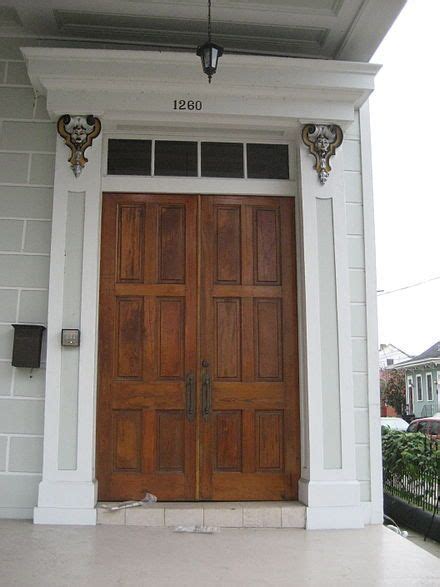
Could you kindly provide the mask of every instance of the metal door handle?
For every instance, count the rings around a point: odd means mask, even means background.
[[[207,419],[211,411],[212,403],[212,393],[211,378],[208,371],[209,364],[205,359],[202,363],[204,370],[202,377],[202,414],[205,419]]]
[[[193,421],[195,414],[195,379],[193,373],[188,373],[186,379],[186,405],[187,417],[189,421]]]

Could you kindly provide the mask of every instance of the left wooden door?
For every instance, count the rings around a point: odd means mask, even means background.
[[[196,421],[195,386],[197,355],[197,198],[178,196],[105,193],[103,200],[101,255],[99,380],[97,435],[97,477],[99,481],[99,499],[108,501],[141,498],[146,491],[160,495],[162,500],[195,500]]]

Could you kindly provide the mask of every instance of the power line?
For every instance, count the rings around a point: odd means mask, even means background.
[[[440,275],[435,277],[431,278],[412,284],[402,287],[391,290],[385,291],[378,291],[377,295],[380,296],[386,295],[405,290],[422,285],[440,279]]]

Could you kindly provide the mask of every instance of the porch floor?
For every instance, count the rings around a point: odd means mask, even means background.
[[[309,531],[298,529],[225,529],[217,534],[179,534],[168,528],[153,528],[121,526],[74,527],[62,526],[35,526],[29,521],[1,520],[0,525],[0,553],[1,585],[22,587],[137,586],[252,586],[256,585],[363,586],[439,586],[440,560],[382,526],[371,526],[361,530]]]

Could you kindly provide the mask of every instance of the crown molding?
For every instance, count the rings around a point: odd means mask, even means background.
[[[31,81],[36,91],[47,96],[48,110],[53,119],[67,112],[89,112],[108,119],[146,119],[162,114],[183,121],[182,113],[170,111],[173,99],[195,99],[203,101],[203,111],[192,114],[192,121],[195,117],[206,122],[216,117],[229,116],[253,117],[276,118],[282,120],[329,121],[343,125],[354,119],[354,111],[366,101],[374,88],[374,77],[381,66],[371,64],[340,61],[237,55],[226,55],[222,57],[214,83],[209,85],[202,72],[199,60],[195,54],[178,52],[72,49],[58,48],[27,47],[22,49]]]

